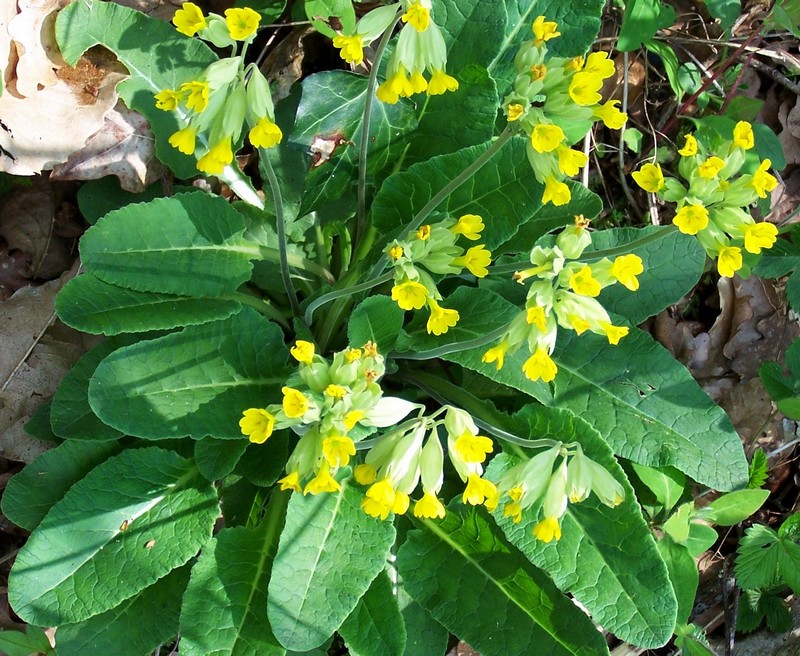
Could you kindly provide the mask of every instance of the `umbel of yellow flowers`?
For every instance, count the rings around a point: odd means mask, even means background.
[[[756,223],[748,210],[751,205],[767,196],[777,185],[777,179],[768,172],[771,166],[770,159],[761,160],[745,155],[755,147],[755,137],[751,124],[742,120],[733,127],[732,137],[719,138],[713,143],[705,144],[693,134],[685,134],[683,147],[679,151],[678,172],[683,182],[676,178],[666,178],[659,163],[645,163],[632,177],[643,190],[656,194],[663,201],[676,203],[676,212],[673,222],[683,234],[694,235],[709,257],[716,260],[718,273],[724,277],[731,277],[737,272],[747,275],[763,249],[772,248],[777,238],[777,227],[770,223]]]
[[[175,112],[182,127],[169,137],[170,145],[187,155],[199,155],[197,164],[198,170],[211,175],[218,175],[231,163],[245,123],[249,126],[249,140],[254,147],[272,148],[282,140],[282,132],[275,123],[273,103],[268,83],[255,64],[244,66],[244,56],[247,46],[255,38],[261,15],[249,8],[235,8],[226,10],[224,17],[214,14],[204,15],[195,3],[185,2],[173,19],[177,30],[188,37],[196,35],[220,48],[241,44],[242,49],[239,55],[221,59],[211,65],[196,79],[186,81],[175,89],[164,89],[155,95],[156,107],[165,111]]]
[[[597,120],[601,121],[610,129],[622,129],[628,117],[616,107],[620,101],[613,100],[603,103],[600,91],[605,80],[615,75],[615,66],[606,52],[594,52],[585,57],[563,58],[549,56],[547,42],[560,36],[557,24],[539,15],[532,24],[533,39],[522,44],[515,58],[516,76],[513,89],[504,99],[503,107],[507,120],[527,136],[527,155],[537,180],[544,185],[542,202],[563,205],[569,202],[572,194],[563,179],[577,175],[589,160],[584,152],[572,148],[573,144],[583,139]]]
[[[505,356],[516,351],[525,343],[531,354],[521,368],[529,380],[551,382],[557,374],[557,366],[551,357],[556,344],[558,327],[574,331],[579,335],[587,331],[605,336],[610,344],[615,345],[630,331],[627,327],[614,325],[609,315],[596,298],[604,287],[618,283],[635,292],[639,287],[638,275],[644,271],[641,258],[634,254],[623,255],[611,260],[605,257],[589,264],[578,260],[591,243],[591,234],[586,229],[588,222],[581,216],[577,216],[574,225],[562,231],[552,247],[535,246],[531,251],[530,260],[533,266],[515,273],[513,278],[522,285],[531,280],[524,311],[514,318],[499,342],[484,353],[482,360],[487,363],[495,363],[498,370],[503,367]]]

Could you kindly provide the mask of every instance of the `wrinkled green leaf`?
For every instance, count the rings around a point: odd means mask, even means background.
[[[674,542],[668,536],[664,536],[657,544],[658,550],[667,567],[670,580],[674,589],[678,604],[677,617],[677,623],[681,624],[687,622],[692,610],[699,582],[699,575],[697,566],[694,559],[685,547]]]
[[[635,463],[631,463],[633,468],[639,478],[653,493],[658,501],[667,513],[673,508],[683,494],[685,486],[685,477],[683,473],[671,467],[649,467]]]
[[[364,300],[353,310],[348,323],[348,342],[353,347],[359,348],[368,341],[373,341],[378,347],[380,353],[385,354],[394,349],[395,344],[401,331],[404,319],[404,311],[393,301],[387,296],[374,296]]]
[[[212,481],[218,480],[232,472],[250,443],[243,435],[241,440],[237,441],[229,440],[221,440],[209,437],[199,440],[195,443],[195,461],[200,471],[207,480]]]
[[[759,490],[747,489],[733,492],[723,495],[698,512],[698,516],[710,523],[722,526],[731,526],[737,524],[755,513],[763,504],[770,494],[770,490]]]
[[[398,600],[392,589],[392,583],[385,571],[379,573],[353,611],[340,627],[339,632],[345,641],[351,656],[370,656],[378,654],[382,656],[403,656],[406,640],[406,627],[398,605]]]

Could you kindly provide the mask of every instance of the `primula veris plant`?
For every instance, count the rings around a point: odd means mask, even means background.
[[[330,45],[340,69],[310,75],[278,101],[252,55],[269,13],[242,6],[211,15],[187,1],[168,25],[117,4],[86,0],[64,7],[55,26],[63,56],[70,64],[98,43],[114,52],[131,74],[119,87],[123,99],[151,121],[158,155],[181,179],[218,175],[237,200],[186,186],[129,206],[112,198],[99,213],[88,193],[80,208],[96,220],[79,244],[84,273],[68,283],[57,299],[57,314],[69,326],[107,338],[81,358],[37,420],[59,443],[11,480],[2,500],[5,515],[32,533],[11,571],[8,598],[28,624],[55,627],[58,654],[107,650],[140,656],[177,637],[181,655],[323,653],[337,633],[354,655],[444,654],[451,633],[487,656],[529,653],[608,655],[607,641],[596,626],[645,649],[660,646],[686,627],[685,594],[663,542],[657,544],[619,459],[637,472],[662,471],[725,492],[748,485],[747,462],[732,424],[677,361],[646,333],[634,328],[689,292],[704,272],[706,252],[718,258],[721,273],[750,268],[777,236],[745,210],[775,184],[768,160],[755,161],[753,128],[742,124],[718,144],[687,136],[674,179],[666,162],[644,164],[633,179],[677,208],[675,226],[595,230],[601,200],[572,179],[589,163],[583,140],[591,129],[622,129],[625,109],[600,91],[616,70],[608,51],[592,48],[602,6],[593,0],[579,16],[560,6],[547,15],[512,2],[425,0],[365,7],[331,0],[309,0],[303,7]],[[694,519],[722,520],[683,504],[662,528],[682,550]],[[246,175],[234,163],[239,149],[258,164]],[[738,267],[730,249],[745,250]]]

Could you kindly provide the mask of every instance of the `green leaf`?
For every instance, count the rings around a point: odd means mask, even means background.
[[[439,656],[446,652],[449,635],[448,631],[432,617],[428,611],[407,596],[403,587],[397,592],[401,599],[402,615],[405,623],[407,640],[402,656]]]
[[[800,594],[800,545],[788,539],[781,539],[779,543],[778,560],[778,573],[780,578],[792,589],[795,594]]]
[[[533,528],[538,521],[539,502],[530,507],[518,525],[499,511],[493,515],[511,543],[521,550],[532,563],[546,571],[561,590],[571,595],[585,607],[595,622],[624,640],[642,647],[653,647],[664,644],[671,636],[675,618],[676,604],[666,569],[636,501],[634,492],[601,435],[587,422],[562,410],[528,405],[503,428],[517,435],[537,437],[546,436],[564,442],[579,442],[587,456],[608,470],[625,490],[625,500],[614,509],[601,504],[594,495],[579,504],[569,504],[562,520],[562,538],[547,544],[533,537]],[[503,454],[494,459],[487,472],[494,481],[518,460]]]
[[[277,432],[267,440],[266,444],[249,444],[237,465],[235,471],[244,476],[255,485],[263,487],[271,487],[279,477],[283,475],[284,469],[288,455],[289,431],[284,430]]]
[[[666,73],[670,86],[678,101],[682,100],[684,93],[684,88],[681,82],[680,75],[680,65],[676,54],[673,48],[668,44],[661,41],[650,40],[645,43],[646,49],[656,55],[661,59],[660,68]],[[646,0],[649,2],[653,0]]]
[[[187,562],[210,537],[219,509],[215,489],[201,477],[192,463],[173,452],[152,447],[126,451],[104,462],[73,486],[47,514],[18,554],[9,579],[9,599],[17,614],[27,622],[45,626],[81,621],[113,608]],[[108,585],[97,585],[104,580]]]
[[[728,490],[745,485],[747,478],[747,465],[740,439],[723,410],[712,402],[682,365],[649,335],[636,329],[632,330],[617,346],[610,346],[604,338],[594,335],[577,336],[570,332],[561,334],[553,357],[559,369],[555,382],[555,403],[572,411],[579,416],[591,416],[595,427],[609,443],[617,455],[650,466],[672,465],[697,481],[720,490]]]
[[[390,522],[377,520],[365,514],[359,505],[364,493],[349,480],[342,480],[340,492],[313,496],[293,495],[289,503],[285,528],[281,536],[268,591],[267,604],[270,623],[278,641],[288,649],[299,651],[311,649],[321,644],[344,622],[384,565],[395,536],[395,529]]]
[[[343,71],[326,71],[306,77],[302,83],[303,90],[293,131],[287,140],[291,145],[312,151],[312,167],[308,175],[301,214],[305,214],[335,200],[348,190],[355,177],[368,79],[364,77]],[[389,105],[373,97],[368,165],[368,172],[373,175],[380,171],[399,155],[405,143],[405,135],[416,128],[416,119],[410,105],[406,102]],[[324,142],[335,150],[329,160],[314,154],[313,146],[320,148]]]
[[[221,197],[198,192],[157,199],[145,204],[128,206],[107,215],[85,233],[80,245],[82,261],[88,272],[106,282],[136,290],[192,296],[218,296],[232,292],[249,279],[252,268],[250,260],[258,256],[258,248],[243,239],[244,222],[240,214]]]
[[[664,524],[663,529],[668,536],[678,544],[684,544],[688,540],[690,531],[690,520],[695,516],[695,503],[690,501],[679,506],[676,512],[672,514]]]
[[[749,517],[761,507],[770,494],[770,490],[761,490],[745,489],[723,495],[698,512],[698,516],[710,523],[722,526],[732,526]]]
[[[340,627],[339,633],[346,642],[350,656],[370,656],[378,654],[382,656],[403,656],[406,642],[406,627],[398,605],[397,597],[393,592],[393,585],[385,571],[379,573],[353,611]]]
[[[195,461],[202,475],[209,481],[216,481],[230,474],[249,445],[248,440],[243,436],[239,441],[214,439],[209,437],[199,440],[195,443]]]
[[[353,310],[348,323],[348,343],[354,347],[360,347],[368,341],[372,341],[377,344],[380,353],[385,354],[394,349],[395,344],[402,329],[404,318],[404,311],[386,295],[369,297],[363,301]]]
[[[705,3],[712,18],[719,19],[721,28],[726,31],[731,28],[741,13],[741,0],[705,0]]]
[[[623,52],[633,51],[652,39],[658,30],[671,26],[676,18],[676,13],[673,7],[658,0],[627,0],[617,43],[617,49]]]
[[[795,36],[800,38],[800,3],[796,0],[780,0],[773,5],[772,10],[765,21],[765,25],[775,30],[775,28],[788,30]]]
[[[349,33],[355,26],[356,21],[354,8],[350,0],[305,0],[304,7],[306,15],[315,29],[329,38],[333,38],[337,33],[328,25],[328,21],[332,16],[340,21],[345,33]]]
[[[117,4],[91,0],[72,3],[59,13],[56,22],[56,36],[63,57],[68,64],[74,66],[82,55],[92,46],[101,45],[113,51],[132,75],[118,84],[117,90],[127,106],[142,113],[148,120],[156,139],[156,152],[159,159],[170,167],[179,178],[189,178],[197,175],[196,158],[182,154],[168,144],[169,135],[182,128],[174,112],[166,112],[155,108],[154,95],[165,88],[176,89],[183,83],[197,78],[203,70],[218,58],[202,40],[188,38],[177,32],[171,24]]]
[[[778,576],[778,549],[779,537],[773,530],[765,526],[757,524],[748,528],[739,543],[735,565],[735,574],[738,585],[744,589],[763,588],[771,586]]]
[[[649,467],[632,462],[632,467],[641,481],[652,491],[659,503],[663,506],[666,513],[670,512],[683,494],[686,482],[683,473],[671,467]]]
[[[188,656],[205,656],[212,654],[219,656],[283,656],[285,650],[277,643],[267,619],[266,606],[267,584],[284,520],[288,494],[279,493],[274,497],[260,526],[253,529],[240,527],[223,529],[214,540],[207,544],[192,571],[192,576],[184,597],[180,623],[181,637],[181,654]]]
[[[747,487],[750,489],[760,489],[766,482],[769,475],[769,468],[766,454],[762,449],[758,448],[753,452],[748,472],[748,483]]]
[[[520,225],[534,218],[541,205],[541,186],[536,180],[525,154],[525,144],[521,138],[514,138],[507,144],[466,182],[449,195],[436,209],[456,218],[467,213],[479,214],[487,226],[482,235],[482,241],[490,249],[505,242],[516,233]],[[375,198],[372,208],[373,223],[380,233],[388,235],[400,231],[426,203],[488,148],[489,143],[462,149],[450,154],[438,156],[411,166],[408,170],[396,173],[385,180]],[[558,219],[547,219],[537,222],[542,232],[563,224],[563,216]]]
[[[0,651],[6,656],[40,656],[40,654],[45,654],[49,656],[56,653],[50,646],[49,639],[42,629],[34,626],[27,625],[25,634],[19,631],[5,630],[0,631]]]
[[[142,341],[114,352],[98,366],[89,388],[90,404],[97,415],[106,423],[130,435],[151,439],[188,436],[198,439],[208,436],[242,440],[238,422],[246,408],[263,406],[266,400],[279,398],[279,389],[286,379],[286,354],[281,330],[249,308],[244,308],[240,313],[224,320],[187,328],[154,340]]]
[[[787,604],[786,600],[776,594],[765,593],[760,596],[759,603],[759,609],[762,610],[767,622],[767,625],[771,632],[782,633],[790,631],[793,627],[793,615]]]
[[[56,299],[56,309],[62,321],[75,329],[94,334],[114,335],[125,332],[129,333],[168,329],[199,324],[228,317],[241,309],[240,303],[235,300],[215,298],[200,298],[134,290],[107,283],[89,274],[84,274],[68,282]]]
[[[433,0],[431,17],[442,32],[447,48],[447,72],[461,76],[465,68],[471,65],[486,67],[499,53],[507,20],[505,8],[501,2],[486,3],[482,2],[454,3],[447,0]],[[452,121],[461,125],[463,129],[468,129],[467,122]]]
[[[658,551],[666,564],[670,579],[678,602],[677,623],[682,624],[687,622],[692,610],[699,582],[699,575],[697,566],[694,559],[684,546],[677,544],[666,535],[657,542]]]
[[[766,159],[770,159],[772,167],[775,171],[781,171],[786,167],[787,163],[783,150],[782,145],[774,131],[768,125],[761,123],[754,123],[752,126],[755,139],[755,149],[758,155],[762,160]]]
[[[177,634],[182,596],[189,580],[191,566],[187,565],[176,569],[166,576],[114,608],[79,623],[59,625],[56,637],[57,656],[84,656],[88,654],[105,654],[112,653],[116,656],[139,656],[148,653]]]
[[[718,537],[717,531],[711,527],[694,521],[690,521],[689,528],[689,536],[682,545],[687,549],[692,557],[695,558],[699,556],[713,545],[717,541]]]
[[[736,630],[745,633],[749,633],[756,630],[760,625],[763,619],[763,611],[759,607],[759,600],[763,593],[761,590],[743,590],[743,594],[740,597],[739,607],[736,620]]]
[[[83,181],[76,195],[79,210],[82,216],[89,224],[93,225],[103,216],[112,210],[116,210],[133,203],[146,202],[164,195],[164,184],[160,181],[152,184],[146,188],[144,192],[134,193],[122,189],[118,178],[114,176],[107,176],[99,179]]]
[[[444,520],[415,520],[420,529],[411,532],[398,552],[397,565],[408,593],[438,621],[485,656],[504,656],[528,653],[532,645],[536,645],[537,652],[554,656],[575,655],[597,656],[608,652],[605,642],[587,617],[563,596],[543,572],[532,566],[516,548],[509,544],[486,514],[473,508],[451,504]]]
[[[24,432],[38,440],[59,444],[62,440],[52,431],[50,416],[51,406],[51,401],[47,401],[39,404],[36,408],[33,415],[24,425]]]
[[[42,454],[9,481],[2,497],[2,512],[9,520],[28,531],[33,531],[54,504],[58,502],[70,488],[90,471],[120,450],[116,443],[97,443],[74,441],[70,440]]]

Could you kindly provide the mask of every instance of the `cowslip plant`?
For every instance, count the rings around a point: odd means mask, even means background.
[[[273,107],[268,85],[244,50],[259,39],[260,22],[245,8],[215,17],[186,2],[171,26],[112,3],[84,0],[65,7],[55,24],[58,41],[68,63],[98,43],[114,52],[132,75],[119,86],[122,98],[151,121],[158,155],[182,179],[216,171],[241,201],[186,187],[128,204],[87,184],[81,211],[97,220],[80,241],[83,274],[68,284],[57,299],[57,314],[69,326],[107,338],[79,361],[31,429],[51,433],[58,444],[10,481],[2,502],[5,515],[32,533],[11,571],[9,594],[14,610],[29,624],[57,627],[57,653],[145,654],[178,636],[182,655],[322,653],[337,633],[352,654],[443,654],[451,632],[487,656],[525,653],[608,654],[607,642],[596,626],[645,649],[665,644],[682,621],[668,559],[654,538],[620,461],[673,470],[716,490],[733,491],[749,482],[745,455],[731,423],[674,358],[637,325],[685,295],[704,272],[705,252],[696,239],[668,226],[593,231],[601,200],[570,178],[586,163],[586,154],[572,147],[599,120],[612,129],[623,127],[624,113],[598,93],[614,66],[606,52],[590,52],[603,3],[592,0],[578,18],[559,5],[546,14],[515,2],[405,2],[379,6],[357,20],[351,4],[309,0],[304,9],[345,61],[369,74],[338,70],[313,73]],[[232,164],[246,126],[264,188]],[[687,506],[669,526],[677,536],[705,512]],[[221,59],[204,42],[232,52]]]

